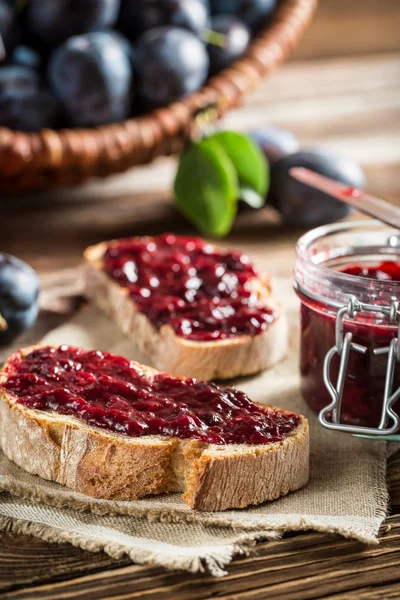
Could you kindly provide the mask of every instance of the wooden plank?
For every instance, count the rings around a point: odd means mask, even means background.
[[[400,46],[400,14],[398,0],[361,0],[354,2],[348,2],[348,0],[320,0],[318,9],[313,22],[307,31],[293,57],[293,58],[312,59],[333,56],[398,50]]]
[[[131,564],[129,559],[123,559],[119,561],[110,558],[104,553],[92,553],[84,551],[69,544],[58,544],[50,543],[28,536],[19,536],[0,534],[0,595],[6,591],[34,584],[34,583],[65,578],[73,578],[88,572],[93,573],[97,571],[124,565]]]
[[[253,598],[245,594],[274,594],[274,598],[284,597],[300,599],[317,596],[308,595],[320,576],[327,582],[329,594],[337,592],[335,580],[338,570],[345,581],[343,588],[351,599],[357,597],[349,590],[354,583],[354,590],[362,581],[364,598],[371,598],[380,579],[388,581],[388,594],[394,575],[400,577],[398,565],[400,548],[400,516],[396,514],[388,519],[383,529],[383,537],[379,546],[366,547],[355,541],[327,534],[313,533],[289,536],[282,541],[259,543],[249,557],[237,558],[228,568],[229,576],[220,581],[227,582],[229,593],[244,594],[243,598]],[[214,592],[214,584],[220,583],[211,577],[172,573],[166,573],[161,569],[132,565],[128,559],[114,560],[101,553],[84,552],[67,544],[58,545],[27,537],[8,536],[3,534],[0,538],[0,593],[13,592],[12,598],[58,598],[67,597],[70,589],[82,589],[84,593],[101,594],[107,581],[109,594],[114,587],[119,593],[121,585],[132,586],[131,598],[161,598],[167,587],[172,585],[176,599],[188,597],[199,600]],[[394,503],[392,510],[397,512],[400,501],[400,452],[390,459],[388,470],[391,496]],[[237,581],[242,575],[246,581],[242,590]],[[368,583],[366,578],[369,570],[374,571]],[[354,580],[353,571],[359,573],[360,579]],[[224,594],[223,587],[217,587],[218,594]],[[305,579],[310,578],[310,586],[302,577],[306,569]],[[144,594],[150,588],[153,596]],[[84,598],[97,596],[77,596]],[[393,558],[396,566],[391,565]],[[57,580],[57,587],[52,585]]]
[[[361,580],[363,586],[374,586],[384,582],[391,584],[400,580],[400,516],[389,517],[380,545],[367,547],[357,542],[326,534],[310,533],[289,537],[277,542],[268,542],[257,545],[258,554],[236,559],[229,567],[229,574],[221,579],[203,575],[191,575],[132,565],[117,568],[111,571],[90,573],[67,580],[15,589],[17,585],[2,597],[16,600],[35,599],[56,600],[74,597],[78,600],[108,598],[161,600],[168,596],[177,600],[188,598],[195,600],[216,597],[226,600],[234,598],[246,600],[270,597],[291,599],[322,598],[356,589]]]
[[[399,596],[399,585],[397,581],[396,583],[387,585],[379,583],[375,586],[371,586],[359,588],[350,592],[331,595],[329,596],[330,600],[398,600]]]

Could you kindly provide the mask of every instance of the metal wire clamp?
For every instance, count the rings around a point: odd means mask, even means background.
[[[396,363],[400,363],[400,322],[399,301],[394,301],[391,306],[372,305],[359,302],[355,296],[351,296],[347,305],[343,306],[338,310],[335,327],[335,346],[328,351],[324,361],[323,381],[333,401],[319,412],[319,420],[321,425],[328,429],[362,435],[375,436],[385,436],[393,434],[400,429],[400,418],[392,409],[393,404],[400,398],[400,387],[393,392],[394,378]],[[375,355],[388,354],[383,403],[380,422],[378,428],[346,425],[340,422],[342,400],[350,353],[352,351],[366,355],[367,347],[352,342],[353,334],[350,332],[344,333],[344,320],[354,319],[357,313],[361,312],[380,313],[388,317],[390,323],[398,325],[397,337],[393,338],[389,346],[373,350]],[[330,370],[332,359],[336,354],[340,356],[340,361],[336,388],[332,382],[330,376]],[[331,420],[326,419],[331,413]]]

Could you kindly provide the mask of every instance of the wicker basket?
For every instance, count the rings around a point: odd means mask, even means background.
[[[43,130],[37,133],[22,133],[0,127],[0,195],[80,183],[92,177],[103,177],[124,171],[134,166],[149,163],[159,156],[172,154],[180,151],[194,115],[204,106],[217,105],[219,116],[231,108],[238,105],[243,95],[253,89],[263,77],[279,65],[296,45],[309,22],[318,0],[281,0],[271,23],[254,38],[244,57],[208,81],[204,87],[181,101],[136,118],[132,118],[121,123],[86,129]]]

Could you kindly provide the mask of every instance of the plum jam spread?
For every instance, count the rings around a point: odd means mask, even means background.
[[[149,378],[133,363],[124,358],[97,351],[88,351],[68,346],[37,348],[24,357],[17,354],[9,364],[4,388],[17,397],[17,402],[29,408],[66,415],[71,415],[90,425],[128,436],[160,435],[195,439],[214,444],[264,444],[280,441],[299,424],[299,417],[295,414],[264,410],[249,400],[245,393],[230,387],[220,387],[214,384],[190,379],[178,379],[161,372]]]
[[[132,238],[109,244],[103,258],[103,267],[106,273],[121,285],[128,288],[130,297],[137,307],[158,329],[166,324],[170,325],[178,336],[195,341],[221,340],[243,335],[257,335],[266,329],[275,319],[274,311],[260,302],[258,294],[246,287],[249,281],[258,275],[248,257],[238,252],[219,250],[199,238],[181,237],[169,234],[153,238]]]
[[[345,332],[350,331],[353,335],[352,341],[367,348],[367,352],[363,354],[352,351],[349,358],[341,408],[341,422],[345,424],[368,427],[377,427],[380,421],[388,358],[386,354],[375,355],[373,350],[389,346],[392,339],[397,336],[398,326],[389,323],[389,319],[380,313],[368,313],[353,319],[344,321]],[[301,293],[301,359],[302,393],[306,401],[314,411],[318,412],[330,403],[331,399],[322,378],[323,367],[326,354],[335,344],[335,326],[336,316],[324,304],[311,299]],[[400,263],[393,261],[386,261],[371,265],[351,264],[339,269],[341,273],[367,279],[364,285],[371,288],[372,304],[383,304],[378,295],[373,301],[372,282],[400,282]],[[336,354],[333,359],[330,372],[331,381],[336,384],[338,377],[340,357]],[[400,365],[396,364],[393,383],[393,391],[400,387]],[[394,404],[395,413],[400,413],[400,401]]]
[[[351,265],[341,269],[341,272],[352,275],[382,281],[395,281],[400,282],[400,263],[393,261],[386,261],[374,266]]]

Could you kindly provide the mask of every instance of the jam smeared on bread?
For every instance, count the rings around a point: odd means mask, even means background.
[[[7,366],[7,378],[2,387],[17,397],[17,402],[28,408],[74,416],[87,424],[127,436],[157,435],[199,440],[213,444],[266,444],[280,441],[298,426],[300,417],[291,413],[264,409],[250,401],[244,393],[230,387],[220,387],[212,383],[173,377],[163,373],[158,373],[150,377],[143,372],[137,364],[121,357],[97,351],[88,351],[64,345],[59,347],[41,347],[24,356],[16,354]]]
[[[179,492],[190,508],[207,512],[244,507],[275,499],[305,485],[309,475],[309,436],[307,419],[274,407],[252,403],[245,395],[230,388],[224,389],[211,384],[176,378],[151,368],[113,355],[64,346],[37,346],[22,349],[10,357],[0,372],[0,447],[6,456],[28,472],[68,487],[82,494],[102,499],[134,500],[150,495]]]
[[[170,325],[178,336],[195,341],[221,340],[246,335],[254,336],[266,330],[277,317],[275,311],[260,301],[258,294],[247,285],[251,279],[258,277],[258,273],[248,257],[239,252],[223,251],[198,238],[176,236],[171,234],[152,238],[134,238],[112,242],[107,246],[103,259],[103,268],[108,275],[122,286],[128,288],[130,297],[137,306],[158,329],[166,324]]]
[[[155,368],[172,374],[202,380],[225,379],[256,373],[269,368],[284,358],[287,352],[288,331],[285,316],[279,302],[272,294],[270,277],[266,274],[258,274],[248,258],[238,252],[226,251],[197,238],[182,237],[166,234],[159,237],[139,237],[103,242],[87,248],[84,253],[85,267],[85,294],[89,301],[106,315],[124,333]]]

